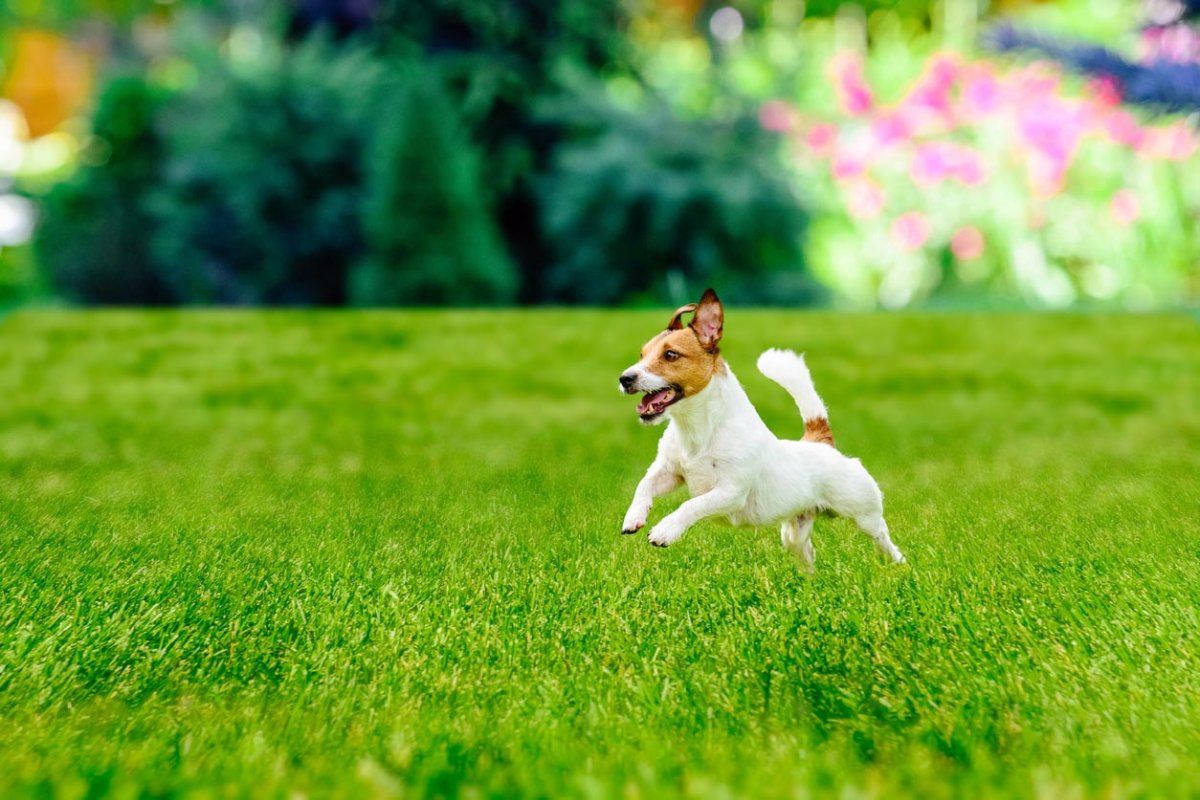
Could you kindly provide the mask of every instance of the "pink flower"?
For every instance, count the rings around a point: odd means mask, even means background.
[[[1088,125],[1087,115],[1080,105],[1052,98],[1042,98],[1022,107],[1019,113],[1018,126],[1021,139],[1029,148],[1026,158],[1030,183],[1035,195],[1043,198],[1053,196],[1063,190],[1066,174],[1075,157],[1079,143]]]
[[[822,123],[811,126],[805,138],[806,144],[816,155],[826,157],[833,153],[837,141],[838,133],[837,125],[826,123]]]
[[[1110,139],[1115,142],[1135,149],[1141,146],[1145,137],[1145,133],[1135,117],[1127,111],[1115,110],[1108,115],[1104,125],[1105,131]]]
[[[1119,105],[1121,101],[1121,95],[1120,86],[1117,81],[1109,76],[1102,76],[1088,81],[1084,88],[1085,93],[1091,95],[1099,105],[1105,108],[1113,108]]]
[[[1148,27],[1143,31],[1141,41],[1141,60],[1145,62],[1164,60],[1182,63],[1200,62],[1200,35],[1187,24],[1174,24],[1167,26]]]
[[[1038,152],[1030,153],[1027,164],[1029,181],[1033,195],[1039,198],[1048,198],[1058,194],[1064,189],[1067,166],[1065,162],[1048,158]]]
[[[918,186],[929,187],[943,180],[954,178],[967,185],[978,185],[987,179],[987,171],[980,154],[968,146],[952,142],[931,142],[918,146],[914,152],[910,164],[910,177]]]
[[[1140,60],[1144,63],[1158,59],[1162,47],[1163,29],[1161,26],[1151,26],[1143,29],[1140,39]]]
[[[967,225],[957,230],[953,235],[950,243],[951,251],[959,261],[971,261],[977,259],[983,255],[985,248],[985,239],[979,229],[973,226]]]
[[[875,153],[868,138],[861,136],[843,137],[838,140],[831,162],[831,174],[835,181],[844,181],[865,175],[873,160]]]
[[[1035,62],[1025,67],[1011,71],[1006,77],[1006,81],[1010,86],[1015,97],[1025,100],[1036,98],[1054,97],[1057,93],[1061,83],[1061,78],[1057,68],[1046,62]]]
[[[989,176],[988,171],[981,157],[976,151],[964,147],[955,170],[955,178],[965,185],[970,186],[977,186],[986,182]]]
[[[849,215],[856,219],[871,219],[877,217],[883,209],[886,203],[886,199],[882,189],[878,183],[868,178],[863,178],[845,183],[846,204]]]
[[[958,77],[959,68],[957,60],[954,56],[947,54],[937,54],[930,58],[923,73],[916,81],[903,101],[904,105],[912,107],[922,107],[940,115],[948,116],[950,111],[950,93]]]
[[[772,100],[761,104],[758,115],[760,125],[766,130],[783,133],[790,131],[796,126],[798,114],[790,105],[780,100]]]
[[[1116,191],[1110,201],[1110,213],[1114,220],[1122,226],[1128,226],[1138,219],[1140,215],[1140,202],[1137,195],[1133,191],[1126,189]]]
[[[860,155],[839,151],[834,157],[831,166],[831,174],[835,181],[843,181],[859,177],[865,174],[867,166],[866,159]]]
[[[1025,143],[1051,161],[1068,166],[1073,159],[1080,139],[1086,126],[1084,117],[1078,105],[1052,98],[1041,98],[1022,106],[1018,119],[1019,132]]]
[[[919,145],[913,152],[909,171],[911,179],[919,186],[927,188],[949,178],[953,171],[952,157],[947,148],[947,143],[941,142],[933,142]]]
[[[942,55],[931,57],[922,74],[914,83],[893,112],[903,121],[907,135],[940,133],[949,129],[953,123],[953,111],[951,103],[951,96],[958,74],[958,63],[954,58]]]
[[[889,231],[890,237],[897,247],[907,252],[912,252],[921,248],[929,238],[930,229],[927,217],[921,212],[911,211],[903,214],[893,221]]]
[[[1178,63],[1191,63],[1200,60],[1200,35],[1189,24],[1177,24],[1171,26],[1167,29],[1163,38],[1162,56]]]
[[[991,66],[985,63],[971,64],[963,70],[959,109],[960,115],[970,119],[986,116],[999,110],[1003,103],[1004,97],[1002,87]]]
[[[908,140],[915,132],[916,127],[910,115],[903,112],[894,110],[881,113],[871,124],[872,137],[879,146],[884,147],[900,141]]]
[[[1166,126],[1146,129],[1140,152],[1144,156],[1175,161],[1182,161],[1188,159],[1196,152],[1198,144],[1195,132],[1185,122],[1179,121]]]
[[[839,101],[844,111],[853,116],[858,116],[868,112],[874,107],[874,99],[871,90],[864,77],[862,59],[858,54],[846,52],[835,55],[830,61],[830,69],[838,94]]]

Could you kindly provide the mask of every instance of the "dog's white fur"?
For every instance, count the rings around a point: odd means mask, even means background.
[[[723,517],[736,526],[781,525],[782,544],[811,572],[815,560],[811,536],[815,514],[825,511],[852,519],[886,558],[899,564],[906,559],[891,540],[882,513],[882,492],[859,460],[847,457],[828,444],[778,439],[765,425],[730,369],[718,372],[703,390],[672,405],[665,413],[671,420],[659,443],[657,456],[637,488],[621,528],[628,534],[644,527],[654,499],[686,483],[692,497],[655,525],[649,535],[650,543],[664,547],[678,540],[689,527],[706,518]],[[769,349],[760,356],[757,368],[791,394],[805,420],[826,419],[826,412],[802,357],[788,350]],[[634,391],[652,391],[666,384],[641,361],[629,370],[637,372],[638,382],[629,388]]]

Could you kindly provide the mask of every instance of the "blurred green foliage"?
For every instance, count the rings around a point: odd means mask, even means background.
[[[359,217],[364,166],[362,154],[370,141],[375,117],[391,83],[387,66],[364,47],[334,46],[320,37],[236,63],[215,59],[203,67],[194,89],[184,93],[163,114],[169,155],[160,186],[152,194],[154,260],[180,302],[338,305],[345,302],[348,273],[365,253]]]
[[[645,121],[610,104],[596,115],[595,78],[638,80],[627,32],[631,4],[617,0],[544,0],[487,4],[446,0],[427,4],[379,3],[359,34],[321,22],[336,3],[286,6],[290,19],[221,26],[202,13],[179,14],[173,22],[172,50],[102,95],[92,150],[100,154],[46,200],[38,250],[57,289],[72,300],[91,303],[390,304],[533,302],[620,302],[646,293],[675,294],[686,284],[739,275],[749,297],[779,301],[811,298],[798,247],[803,218],[797,199],[772,174],[773,143],[748,120],[745,107],[704,122],[685,122],[665,111]],[[399,76],[420,62],[425,85],[401,90]],[[126,121],[119,131],[101,123],[116,116]],[[759,276],[783,269],[792,277],[763,279]],[[541,114],[549,101],[565,114]]]
[[[855,0],[853,5],[858,7],[867,15],[877,11],[890,13],[906,18],[922,21],[927,21],[937,13],[943,3],[932,0]],[[844,0],[804,0],[804,13],[810,17],[832,17],[849,4]],[[979,5],[986,7],[988,0],[979,0]]]
[[[112,81],[102,94],[94,122],[93,162],[45,197],[38,252],[53,285],[70,299],[92,303],[232,303],[337,304],[345,300],[346,272],[362,250],[358,217],[360,160],[383,79],[383,67],[361,49],[334,47],[315,39],[292,50],[280,50],[250,63],[233,64],[213,57],[200,65],[200,76],[191,90],[167,94],[142,77],[122,77]]]
[[[0,22],[6,26],[26,26],[67,30],[85,25],[107,25],[128,26],[149,16],[164,15],[181,9],[200,10],[221,16],[250,14],[260,16],[272,12],[279,5],[275,0],[9,0],[0,6]],[[0,39],[4,31],[0,27]]]
[[[92,121],[93,139],[84,154],[85,164],[67,180],[54,187],[44,199],[36,252],[48,280],[65,298],[81,302],[119,304],[166,304],[176,297],[152,259],[149,242],[156,223],[149,210],[151,194],[161,178],[165,144],[158,120],[167,95],[137,75],[121,75],[110,80],[99,96]]]
[[[0,312],[22,305],[32,297],[36,297],[40,283],[31,247],[26,245],[19,247],[10,247],[0,248]]]
[[[371,258],[356,271],[352,279],[351,299],[358,305],[495,303],[512,301],[517,285],[517,274],[500,243],[484,201],[476,155],[436,74],[419,68],[411,74],[388,107],[366,179],[364,223]]]
[[[632,45],[626,35],[633,3],[626,0],[499,0],[485,4],[467,0],[433,0],[427,3],[393,2],[385,4],[380,23],[391,49],[441,72],[487,168],[484,189],[509,253],[520,272],[519,298],[525,302],[543,302],[550,297],[543,279],[554,252],[545,230],[546,209],[537,191],[538,180],[549,168],[567,132],[540,118],[536,111],[545,98],[560,95],[577,76],[622,75],[631,72]]]
[[[575,134],[557,153],[554,166],[540,185],[547,231],[554,247],[554,260],[546,278],[547,294],[555,300],[609,303],[652,292],[654,296],[672,295],[683,303],[682,287],[721,283],[724,294],[755,302],[811,302],[818,292],[803,274],[802,235],[806,215],[796,194],[781,176],[773,156],[775,144],[753,119],[741,119],[729,124],[681,121],[663,109],[635,114],[598,101],[589,105],[579,95],[556,107],[561,119]],[[774,273],[788,273],[797,279],[789,286],[768,277]]]

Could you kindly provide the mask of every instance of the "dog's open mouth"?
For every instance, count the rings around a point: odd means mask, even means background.
[[[645,394],[638,406],[638,412],[642,420],[651,420],[659,416],[670,406],[684,397],[682,391],[676,387],[672,386],[654,392]]]

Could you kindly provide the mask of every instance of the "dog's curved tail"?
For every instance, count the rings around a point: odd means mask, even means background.
[[[761,373],[787,390],[795,401],[805,424],[804,440],[833,445],[834,441],[825,405],[817,393],[809,371],[803,357],[789,350],[769,349],[761,354],[757,362],[757,367]]]

